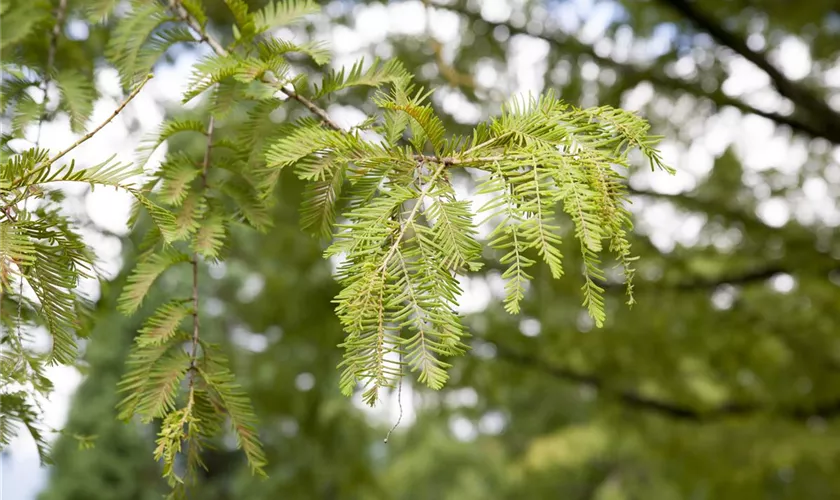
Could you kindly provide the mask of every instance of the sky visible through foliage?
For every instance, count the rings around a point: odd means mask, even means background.
[[[678,170],[675,176],[640,173],[633,176],[631,188],[672,195],[692,191],[730,147],[737,152],[746,185],[759,186],[761,173],[775,168],[781,175],[796,176],[812,150],[807,142],[778,135],[769,120],[727,108],[711,115],[702,130],[688,138],[667,135],[675,129],[666,130],[662,150],[665,162]],[[420,1],[353,6],[347,25],[317,21],[318,37],[327,41],[334,52],[334,65],[350,64],[362,55],[389,56],[390,49],[383,43],[391,37],[422,37],[431,32],[447,51],[463,42],[456,13],[437,10],[429,23]],[[158,128],[167,107],[177,103],[190,70],[201,51],[179,51],[171,64],[161,64],[150,84],[113,123],[73,154],[82,163],[104,149],[131,160],[142,136]],[[518,37],[509,43],[506,68],[478,63],[474,76],[475,82],[494,101],[545,90],[543,75],[548,67],[549,44],[540,38]],[[793,202],[769,195],[755,205],[755,214],[769,228],[780,228],[792,220],[805,224],[816,221],[828,227],[840,226],[840,207],[828,186],[840,184],[840,148],[834,147],[833,165],[825,169],[825,179],[811,177],[803,182],[801,197]],[[102,188],[84,196],[84,203],[70,208],[112,234],[88,234],[106,279],[118,276],[122,264],[120,236],[126,235],[130,196]],[[636,227],[663,253],[697,244],[707,219],[700,215],[680,212],[674,206],[645,198],[636,201],[632,209],[637,218]],[[615,3],[575,0],[566,2],[548,2],[562,30],[613,55],[620,51],[621,31],[604,36],[620,8]],[[3,498],[31,500],[44,485],[48,471],[39,466],[37,454],[26,435],[21,435],[3,458]],[[789,104],[770,90],[767,75],[743,59],[729,60],[729,75],[721,87],[725,94],[745,96],[752,106],[783,112]],[[695,110],[689,100],[658,101],[657,92],[650,83],[642,83],[622,95],[620,105],[629,110],[655,109],[668,116],[671,123],[688,122]],[[790,36],[779,44],[773,60],[786,76],[795,82],[808,76],[813,64],[806,43]],[[51,401],[45,406],[49,424],[59,428],[64,421],[72,394],[82,378],[77,371],[63,366],[49,373],[57,385]],[[465,279],[460,308],[465,315],[480,312],[500,296],[501,281],[492,275]],[[640,62],[660,56],[680,43],[679,26],[665,24],[643,43],[617,57]],[[357,406],[379,422],[395,422],[399,406],[403,407],[402,427],[409,427],[415,422],[414,397],[410,387],[404,387],[399,405],[391,393],[376,409],[367,409],[359,400]],[[451,89],[442,89],[436,96],[435,104],[451,115],[456,122],[474,122],[487,111]],[[96,83],[105,97],[96,103],[92,123],[108,115],[121,99],[118,76],[114,69],[100,69]],[[481,1],[481,16],[490,23],[506,23],[514,11],[505,0]],[[71,137],[66,118],[45,124],[43,146],[51,148],[67,143]],[[357,108],[334,103],[327,108],[333,118],[344,127],[358,123],[365,115]],[[260,351],[264,338],[243,331],[233,337],[245,350]],[[797,284],[790,274],[778,273],[769,284],[778,292],[790,293]],[[524,337],[540,335],[540,322],[527,316],[517,320]],[[455,419],[451,430],[456,437],[469,440],[476,432],[475,426]],[[711,296],[715,305],[725,310],[734,299],[734,292],[722,287]],[[606,78],[595,62],[587,61],[579,68],[582,79]],[[256,275],[239,291],[246,296],[260,294],[266,282]],[[840,62],[824,73],[827,87],[840,88]],[[476,397],[474,389],[455,389],[445,397],[468,402]],[[681,60],[672,66],[672,73],[690,75],[696,68]],[[739,234],[722,233],[718,236],[721,249],[738,240]],[[87,34],[83,24],[67,28],[69,37],[84,38]],[[100,295],[96,282],[87,282],[82,288],[95,299]],[[484,420],[486,429],[502,428],[503,417]],[[598,105],[597,97],[584,94],[581,105]],[[311,387],[312,381],[305,376],[295,380],[299,388]],[[328,4],[325,12],[346,10],[346,5]],[[509,37],[497,28],[482,36]],[[840,110],[839,92],[828,103]],[[160,161],[166,151],[158,151],[151,162]],[[751,37],[747,42],[759,46],[763,42]],[[209,271],[223,276],[225,270],[216,268]],[[129,131],[129,121],[140,127]]]

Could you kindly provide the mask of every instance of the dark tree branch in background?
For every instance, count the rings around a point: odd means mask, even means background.
[[[746,416],[757,414],[768,414],[799,421],[805,421],[815,418],[829,419],[840,415],[840,398],[820,404],[783,407],[742,403],[728,403],[707,409],[695,408],[681,403],[648,397],[633,391],[612,389],[606,385],[602,379],[592,374],[587,374],[550,364],[536,356],[532,356],[511,350],[496,343],[498,357],[507,362],[527,367],[566,382],[581,384],[597,390],[629,408],[656,414],[673,419],[696,423],[707,423],[731,417]]]
[[[713,278],[704,278],[684,281],[673,285],[673,288],[680,290],[709,289],[714,289],[723,285],[743,285],[759,281],[764,281],[771,278],[776,275],[782,273],[790,272],[791,270],[779,265],[770,265],[768,266],[755,269],[736,274]]]
[[[654,288],[666,290],[679,290],[683,291],[704,290],[711,290],[723,285],[744,285],[767,280],[780,273],[790,273],[794,270],[778,264],[772,264],[767,266],[741,272],[714,277],[692,278],[675,282],[641,281],[637,282],[635,288],[639,290]],[[625,283],[611,281],[599,284],[606,289],[624,289]]]
[[[561,49],[571,53],[578,53],[589,57],[600,66],[611,68],[625,78],[638,82],[647,81],[658,88],[671,91],[676,90],[681,91],[700,99],[706,99],[720,107],[731,106],[744,113],[752,114],[766,118],[778,124],[790,127],[793,130],[815,138],[823,138],[840,145],[840,132],[828,126],[816,126],[809,121],[805,122],[794,117],[760,109],[735,98],[728,96],[719,89],[710,92],[703,89],[696,83],[667,75],[664,71],[654,68],[641,68],[628,63],[621,63],[610,58],[598,55],[593,47],[569,36],[557,33],[541,32],[532,32],[523,27],[518,27],[506,22],[494,22],[485,20],[480,14],[460,5],[446,5],[432,4],[436,8],[454,12],[463,16],[470,22],[480,21],[492,28],[504,27],[513,35],[525,35],[546,41],[556,49]]]
[[[797,105],[808,111],[810,120],[820,124],[821,135],[836,143],[840,142],[840,116],[829,107],[825,101],[813,95],[808,89],[796,84],[783,75],[781,71],[769,62],[766,54],[751,50],[742,37],[725,29],[721,23],[697,8],[695,3],[685,0],[660,0],[665,4],[671,7],[684,16],[697,27],[710,35],[719,43],[731,49],[754,64],[768,75],[777,91]]]

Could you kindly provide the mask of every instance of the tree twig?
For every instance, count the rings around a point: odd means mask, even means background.
[[[447,10],[463,16],[471,22],[481,21],[491,28],[504,27],[511,35],[525,35],[546,41],[552,46],[570,53],[579,53],[590,58],[600,66],[612,68],[624,77],[637,82],[647,81],[659,88],[685,92],[699,99],[707,99],[717,106],[731,106],[744,113],[760,116],[812,137],[823,138],[840,145],[840,133],[833,133],[811,123],[811,121],[760,109],[727,95],[720,91],[707,92],[696,83],[669,76],[662,71],[654,68],[641,68],[629,63],[621,63],[610,58],[598,55],[592,46],[570,37],[555,33],[540,33],[532,32],[523,27],[513,25],[507,22],[495,22],[486,20],[478,13],[458,5],[433,4],[436,8]]]
[[[724,28],[721,23],[697,8],[695,4],[684,0],[660,0],[661,2],[677,11],[697,27],[710,35],[719,43],[731,49],[755,65],[767,74],[776,89],[780,94],[808,111],[812,120],[822,124],[821,130],[826,137],[836,143],[840,142],[840,115],[833,110],[822,100],[813,95],[810,91],[791,81],[776,67],[769,61],[766,54],[750,49],[744,38]]]
[[[67,148],[63,150],[48,160],[41,168],[49,166],[91,138],[114,119],[128,104],[132,100],[136,97],[148,81],[153,78],[153,74],[149,73],[128,96],[114,111],[110,116],[95,128]]]
[[[189,384],[190,391],[192,392],[195,380],[196,365],[198,357],[198,351],[200,339],[199,302],[199,257],[197,252],[193,251],[191,263],[192,267],[192,289],[193,311],[193,327],[189,369],[190,373]],[[214,116],[211,114],[207,130],[207,142],[202,167],[201,176],[202,188],[206,190],[207,184],[207,172],[209,167],[215,121]]]

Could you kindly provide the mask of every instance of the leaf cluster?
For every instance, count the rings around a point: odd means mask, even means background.
[[[121,388],[120,419],[160,423],[155,456],[178,495],[204,465],[200,455],[228,423],[255,474],[262,474],[266,461],[257,433],[254,412],[243,388],[237,384],[223,351],[201,335],[199,271],[203,263],[224,260],[232,224],[263,230],[270,226],[269,207],[285,169],[307,182],[301,213],[302,227],[330,243],[324,255],[336,261],[341,290],[335,299],[336,311],[346,333],[340,386],[348,396],[362,386],[364,401],[374,405],[382,388],[393,387],[407,369],[432,390],[444,387],[451,358],[467,351],[466,332],[457,313],[461,279],[494,259],[504,267],[507,311],[518,313],[535,265],[541,261],[557,279],[566,272],[562,238],[568,235],[582,258],[582,303],[598,327],[605,321],[604,258],[609,253],[623,270],[632,304],[633,257],[627,235],[632,226],[623,174],[631,149],[642,151],[654,167],[664,168],[645,120],[611,106],[578,110],[551,94],[515,101],[465,137],[449,135],[429,99],[431,93],[415,85],[398,60],[359,62],[346,69],[326,70],[314,85],[296,64],[295,54],[303,54],[319,66],[328,63],[328,52],[318,43],[295,44],[273,38],[270,31],[316,11],[310,1],[274,2],[255,12],[243,0],[224,0],[235,20],[231,44],[225,47],[211,37],[200,1],[161,2],[133,1],[117,20],[106,53],[127,88],[147,80],[156,63],[176,44],[207,42],[215,51],[195,64],[182,102],[199,101],[198,115],[169,117],[138,151],[139,168],[109,160],[79,171],[72,162],[61,167],[38,147],[7,157],[0,173],[0,269],[5,297],[14,295],[8,275],[30,284],[54,344],[44,361],[71,364],[75,361],[80,299],[74,290],[79,279],[93,274],[93,259],[73,223],[56,208],[61,193],[49,185],[67,180],[127,189],[137,198],[132,220],[148,214],[155,223],[140,247],[142,253],[118,302],[123,314],[151,311],[135,340]],[[355,128],[340,128],[317,102],[358,87],[374,89],[377,112]],[[95,92],[76,76],[55,79],[74,128],[84,128]],[[45,80],[20,70],[3,80],[9,91],[1,109],[22,124],[30,115],[26,89]],[[144,304],[155,282],[178,266],[192,269],[191,294],[178,295],[163,304]],[[455,191],[450,176],[464,167],[482,176],[475,191],[489,200],[479,207]],[[201,148],[170,152],[155,172],[142,168],[158,147],[186,135],[201,139]],[[41,373],[41,358],[13,348],[3,363],[5,381],[21,363],[31,365],[32,379],[48,390]],[[276,109],[299,105],[313,115],[280,125],[274,118]],[[31,412],[21,402],[16,413],[0,423],[0,439],[15,421],[29,426]],[[87,6],[91,19],[107,19],[118,2],[90,1]],[[37,209],[22,210],[23,200],[33,197],[45,200]],[[140,174],[149,174],[141,190],[127,183]]]

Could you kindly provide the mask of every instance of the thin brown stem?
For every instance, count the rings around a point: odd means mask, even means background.
[[[30,172],[30,176],[35,173],[47,168],[61,158],[91,138],[114,119],[139,93],[148,81],[153,78],[153,74],[149,73],[129,95],[114,111],[110,116],[95,128],[68,147],[46,161],[39,167]]]
[[[199,285],[198,272],[199,258],[198,253],[194,251],[191,259],[192,269],[193,328],[190,358],[190,375],[189,384],[190,392],[192,392],[194,387],[195,375],[200,337],[199,304]],[[212,148],[212,141],[215,124],[215,117],[211,115],[208,126],[207,133],[207,144],[202,165],[201,179],[202,185],[202,189],[206,189],[207,185],[207,172],[209,167]]]

